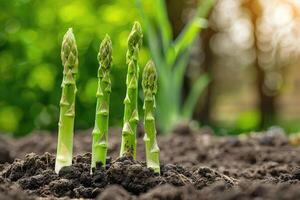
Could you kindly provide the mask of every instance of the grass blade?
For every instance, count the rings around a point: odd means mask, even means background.
[[[208,14],[215,2],[215,0],[206,0],[198,6],[197,14],[192,21],[188,23],[180,34],[177,38],[174,43],[174,47],[177,55],[178,54],[179,54],[193,43],[195,39],[199,33],[201,29],[207,26],[207,21],[208,20],[204,19]]]
[[[191,119],[193,112],[197,103],[197,101],[202,93],[209,83],[210,81],[210,77],[206,74],[204,74],[198,78],[194,84],[184,104],[183,109],[183,117],[185,117],[187,119]]]

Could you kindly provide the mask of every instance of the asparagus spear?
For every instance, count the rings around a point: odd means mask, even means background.
[[[120,156],[132,156],[135,160],[136,156],[136,132],[138,120],[139,120],[137,103],[138,97],[138,76],[139,72],[138,61],[139,50],[140,50],[142,44],[142,40],[143,36],[141,27],[139,23],[135,22],[130,34],[128,38],[128,50],[126,56],[126,60],[128,67],[126,82],[127,88],[126,96],[124,100],[125,107],[124,110],[124,114],[122,134],[122,140],[121,147]]]
[[[110,38],[107,34],[100,45],[98,56],[99,65],[98,72],[98,87],[96,95],[97,99],[95,122],[94,128],[92,134],[93,141],[92,144],[92,161],[91,166],[92,168],[96,166],[96,162],[101,161],[104,167],[106,163],[106,159],[108,144],[108,132],[109,110],[109,106],[111,89],[110,70],[111,65],[112,61],[112,43]]]
[[[69,28],[64,36],[62,44],[61,55],[62,63],[64,68],[63,73],[63,80],[61,85],[62,89],[62,94],[60,102],[60,112],[58,136],[57,152],[55,166],[55,171],[58,173],[61,168],[65,166],[69,166],[72,164],[73,142],[74,123],[75,113],[75,97],[77,90],[75,81],[78,70],[78,54],[76,42],[74,37],[72,28]]]
[[[145,131],[144,140],[146,148],[146,155],[147,167],[154,169],[154,171],[160,173],[160,165],[159,158],[160,150],[157,144],[156,136],[155,117],[154,115],[155,111],[155,97],[157,90],[157,75],[154,63],[150,60],[146,65],[143,72],[142,85],[143,90],[144,94],[144,103],[143,107],[144,111],[144,125]]]

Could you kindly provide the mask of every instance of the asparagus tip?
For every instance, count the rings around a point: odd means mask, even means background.
[[[156,92],[157,84],[157,74],[154,62],[151,59],[146,65],[143,72],[143,76],[142,85],[144,89],[149,89],[153,92],[155,93]]]
[[[73,33],[73,29],[71,28],[69,28],[67,32],[65,34],[63,38],[61,53],[61,57],[63,65],[66,68],[77,68],[78,62],[78,54],[76,42],[75,37]],[[73,71],[76,72],[76,71],[77,70]]]
[[[107,34],[106,34],[103,40],[100,45],[98,56],[98,60],[101,66],[103,66],[105,68],[109,68],[111,64],[112,60],[112,42],[109,35]]]
[[[133,49],[137,47],[137,49],[138,47],[139,49],[142,44],[142,40],[143,36],[142,29],[140,23],[136,21],[133,26],[129,36],[128,39],[128,45],[130,49]]]

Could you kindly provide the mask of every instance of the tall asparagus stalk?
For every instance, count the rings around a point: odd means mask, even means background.
[[[91,166],[92,168],[96,166],[96,162],[101,161],[104,167],[106,163],[106,159],[108,144],[108,132],[109,110],[109,106],[111,89],[110,70],[111,65],[112,61],[112,43],[110,38],[107,34],[100,45],[98,56],[99,65],[98,72],[98,87],[96,95],[97,99],[95,122],[94,128],[92,134],[92,161]]]
[[[144,111],[144,125],[145,131],[144,140],[146,148],[146,153],[147,167],[154,169],[154,171],[160,173],[160,165],[159,158],[160,150],[157,144],[156,136],[157,132],[156,133],[155,118],[155,97],[157,90],[157,75],[155,67],[153,61],[149,61],[145,67],[143,73],[142,85],[144,94],[144,103],[143,107]]]
[[[122,140],[121,147],[120,156],[131,156],[136,159],[136,134],[137,124],[139,119],[137,102],[138,98],[138,76],[139,72],[138,61],[139,50],[140,50],[142,44],[142,40],[143,36],[141,27],[139,23],[135,22],[128,39],[128,50],[126,56],[126,61],[128,65],[128,69],[126,81],[127,88],[126,95],[124,102],[125,106],[124,110],[124,114],[122,134]]]
[[[60,102],[60,112],[58,136],[57,152],[55,166],[55,171],[58,173],[61,168],[65,166],[69,166],[72,164],[73,142],[74,123],[75,113],[75,97],[77,90],[75,81],[78,70],[78,54],[76,42],[73,33],[72,28],[69,28],[64,36],[62,44],[61,55],[62,63],[64,68],[63,73],[63,80],[61,85],[62,89],[62,94]]]

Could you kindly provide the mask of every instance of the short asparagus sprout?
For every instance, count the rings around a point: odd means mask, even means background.
[[[160,173],[160,165],[159,158],[160,150],[157,144],[156,136],[157,132],[156,133],[155,118],[155,97],[157,90],[157,75],[154,63],[150,60],[146,65],[143,72],[142,82],[142,86],[144,95],[144,103],[143,107],[144,111],[144,125],[145,131],[144,140],[146,148],[146,159],[148,168],[152,168],[155,172]]]
[[[78,70],[78,54],[76,42],[74,37],[72,28],[70,27],[64,36],[62,44],[61,55],[62,63],[64,68],[63,73],[63,80],[61,85],[62,89],[62,94],[60,102],[60,112],[58,136],[57,153],[56,155],[55,170],[58,173],[61,168],[65,166],[69,166],[72,164],[73,144],[74,125],[75,111],[75,96],[77,91],[76,84],[76,77]]]
[[[98,55],[99,66],[98,71],[98,87],[96,95],[97,99],[96,111],[95,118],[95,123],[94,128],[92,134],[92,160],[91,167],[94,168],[97,162],[101,161],[104,167],[106,164],[106,160],[108,144],[108,135],[109,113],[109,109],[111,88],[110,69],[112,61],[112,43],[110,38],[107,34],[102,42],[101,42]]]
[[[126,60],[128,67],[126,82],[127,87],[126,96],[124,100],[125,107],[124,110],[123,126],[122,133],[122,141],[121,145],[120,156],[130,156],[136,159],[136,136],[137,124],[139,119],[138,112],[138,106],[137,102],[138,98],[138,81],[139,77],[138,76],[139,72],[138,59],[139,51],[142,45],[142,40],[143,36],[141,27],[139,23],[135,22],[130,34],[128,38],[128,50],[126,56]]]

